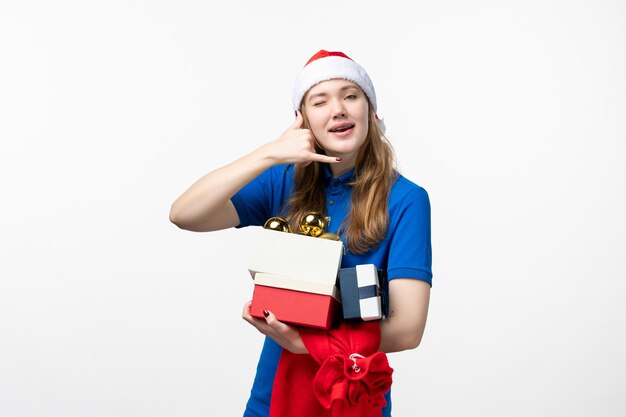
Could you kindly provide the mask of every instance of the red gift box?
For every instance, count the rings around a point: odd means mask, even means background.
[[[264,319],[263,310],[267,309],[273,313],[279,321],[304,326],[325,329],[329,329],[337,320],[340,307],[339,301],[332,296],[273,287],[255,284],[251,309],[251,316]]]

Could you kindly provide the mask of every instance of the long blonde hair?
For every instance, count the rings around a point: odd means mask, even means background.
[[[369,109],[368,134],[357,155],[355,167],[355,177],[351,185],[353,189],[349,213],[339,229],[339,234],[345,234],[346,247],[351,253],[362,254],[376,247],[385,237],[389,223],[388,204],[390,190],[398,175],[395,169],[395,155],[392,147],[378,126],[376,116],[370,104]],[[295,169],[294,190],[286,204],[287,213],[286,218],[293,230],[298,230],[299,220],[306,211],[317,211],[325,215],[326,209],[322,167],[319,162],[313,162],[304,167],[297,165]],[[304,120],[303,128],[310,128],[303,106],[302,113]],[[318,153],[324,152],[318,148]]]

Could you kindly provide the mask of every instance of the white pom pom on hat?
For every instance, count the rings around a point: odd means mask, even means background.
[[[312,87],[323,81],[334,79],[345,79],[353,82],[359,86],[367,96],[375,113],[377,110],[377,105],[376,96],[373,84],[366,71],[357,63],[342,52],[330,52],[325,50],[321,50],[310,58],[296,79],[293,94],[293,104],[294,110],[300,110],[302,100],[307,91]]]

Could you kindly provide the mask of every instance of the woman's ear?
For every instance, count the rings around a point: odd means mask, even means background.
[[[386,126],[383,118],[378,118],[380,117],[376,114],[375,116],[376,122],[377,125],[382,134],[384,135],[386,130]]]

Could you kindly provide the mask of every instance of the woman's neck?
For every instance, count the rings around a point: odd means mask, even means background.
[[[347,159],[344,157],[341,162],[333,163],[329,164],[330,169],[332,176],[336,178],[344,174],[354,168],[356,160],[356,155],[352,156]]]

